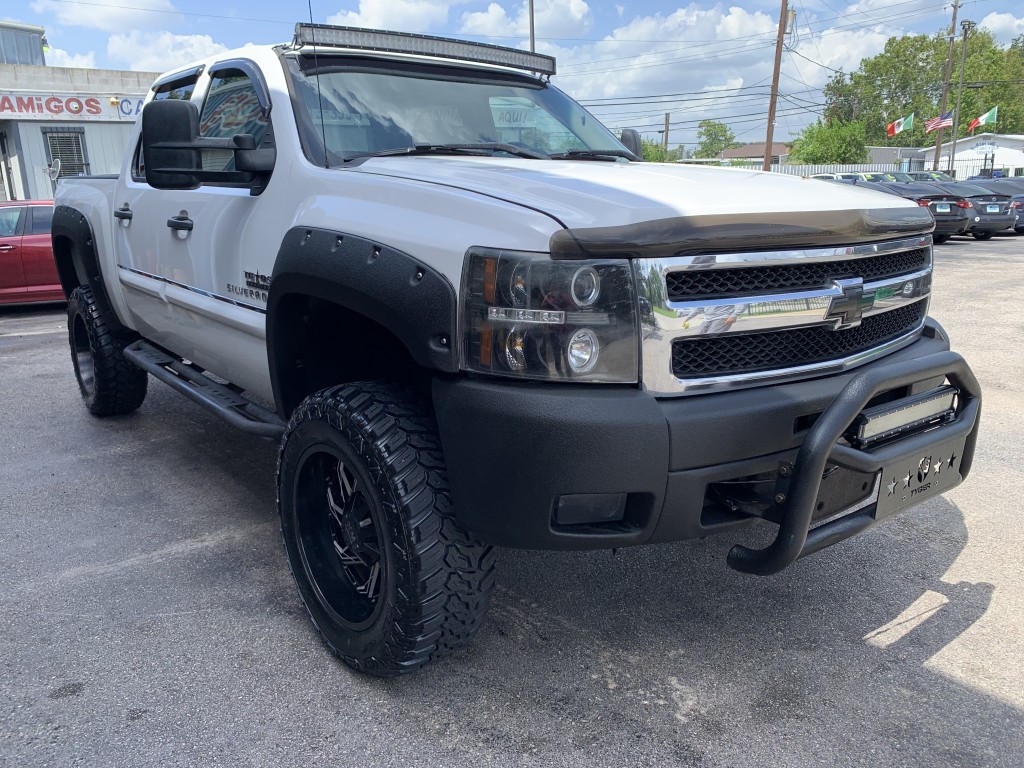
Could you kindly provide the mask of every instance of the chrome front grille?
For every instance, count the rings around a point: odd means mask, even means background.
[[[765,333],[746,333],[716,337],[675,340],[672,349],[672,368],[674,375],[680,378],[699,378],[726,374],[751,373],[776,369],[782,361],[789,366],[803,366],[834,360],[863,352],[900,337],[920,327],[926,313],[926,301],[922,300],[892,311],[868,317],[857,327],[836,331],[826,326],[816,326]]]
[[[641,298],[643,385],[657,395],[683,395],[821,375],[851,368],[906,345],[919,335],[926,317],[930,295],[932,262],[931,237],[925,236],[858,246],[769,252],[714,254],[633,261]]]
[[[706,270],[669,272],[665,277],[669,301],[686,301],[692,298],[718,298],[740,293],[778,292],[827,287],[834,279],[858,277],[866,281],[914,273],[928,268],[931,261],[930,248],[919,248],[907,251],[888,253],[850,260]]]

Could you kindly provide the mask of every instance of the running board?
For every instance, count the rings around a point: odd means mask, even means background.
[[[123,349],[123,356],[132,363],[195,402],[213,412],[238,429],[267,438],[278,439],[283,435],[286,425],[276,414],[252,402],[230,385],[219,383],[208,377],[200,367],[173,356],[141,339]]]

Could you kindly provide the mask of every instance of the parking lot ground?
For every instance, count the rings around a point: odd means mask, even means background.
[[[1024,322],[1017,285],[1024,270],[1024,238],[1001,237],[985,243],[959,238],[936,248],[933,310],[984,386],[983,429],[972,475],[963,486],[767,579],[740,575],[724,565],[732,536],[610,553],[501,552],[498,585],[490,618],[473,646],[408,678],[384,681],[357,675],[332,657],[318,639],[299,602],[283,556],[274,502],[275,445],[240,434],[155,381],[141,410],[127,417],[99,421],[86,413],[74,383],[60,307],[0,312],[0,766],[696,766],[720,768],[806,766],[1008,766],[1024,765]],[[763,541],[768,529],[738,535],[746,543]]]

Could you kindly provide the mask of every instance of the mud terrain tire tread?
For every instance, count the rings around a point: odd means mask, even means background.
[[[292,415],[278,455],[278,503],[289,564],[308,614],[330,650],[352,668],[375,676],[389,677],[414,671],[426,663],[445,657],[468,643],[484,622],[495,580],[495,549],[472,538],[456,521],[436,425],[419,402],[397,386],[374,381],[336,386],[318,392],[305,399]],[[364,463],[383,508],[390,540],[389,555],[394,566],[394,585],[378,599],[387,600],[380,618],[366,632],[365,652],[355,656],[341,648],[353,631],[336,625],[322,625],[325,617],[296,553],[295,528],[287,523],[292,489],[284,486],[298,473],[291,456],[305,450],[302,425],[312,422],[327,424],[340,435]],[[338,632],[349,633],[338,641]]]
[[[68,332],[76,378],[84,401],[90,413],[99,417],[103,417],[127,414],[139,408],[146,397],[148,386],[148,375],[123,357],[124,346],[109,330],[94,299],[91,289],[81,285],[73,291],[68,302]],[[92,380],[90,385],[84,383],[76,352],[86,340],[92,359]],[[75,334],[83,329],[86,338],[80,339],[77,348]]]

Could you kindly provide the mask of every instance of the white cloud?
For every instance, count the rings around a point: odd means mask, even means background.
[[[583,0],[536,0],[534,4],[534,25],[536,38],[578,37],[589,31],[592,21],[589,5]],[[500,4],[492,1],[484,12],[464,13],[460,33],[493,37],[514,36],[529,36],[529,7],[527,2],[519,3],[511,14]]]
[[[128,33],[112,35],[108,40],[107,55],[110,59],[124,63],[129,69],[137,71],[163,72],[178,66],[228,50],[227,46],[217,43],[208,35],[177,35],[170,32],[143,32],[134,30]]]
[[[1009,13],[998,13],[994,12],[989,14],[980,22],[980,26],[991,32],[997,41],[1005,45],[1009,43],[1016,37],[1024,33],[1024,18],[1017,18]]]
[[[806,58],[785,54],[798,79],[816,87],[824,86],[834,73],[832,70],[842,70],[847,73],[857,70],[862,59],[872,56],[883,50],[889,34],[876,28],[849,31],[845,30],[826,30],[820,33],[806,34],[795,47],[796,52]],[[824,65],[819,67],[815,62]]]
[[[695,2],[668,13],[632,17],[599,42],[570,46],[538,41],[538,50],[558,56],[557,85],[578,99],[617,99],[664,94],[681,94],[675,102],[670,96],[644,103],[590,107],[610,128],[633,126],[654,139],[667,110],[671,115],[670,143],[693,143],[698,121],[711,118],[730,124],[740,141],[763,141],[778,19],[772,14],[725,4],[713,5]],[[820,90],[836,69],[855,70],[862,59],[879,53],[896,28],[867,21],[858,29],[832,29],[820,24],[806,25],[823,15],[802,15],[797,24],[803,29],[788,42],[808,60],[791,53],[783,54],[780,93],[790,98],[779,100],[775,139],[784,140],[818,118],[823,100]],[[872,7],[882,0],[867,0],[858,7]],[[834,11],[826,11],[823,18],[832,18]],[[830,27],[845,23],[833,20]],[[538,30],[538,38],[548,36]]]
[[[71,54],[64,50],[56,48],[50,48],[45,54],[47,66],[91,69],[96,68],[95,52],[91,51],[85,54]]]
[[[61,2],[57,0],[33,0],[30,6],[33,11],[40,14],[52,13],[61,25],[85,27],[114,32],[127,29],[156,29],[165,28],[181,21],[181,16],[170,0],[106,0],[102,3],[81,3]]]
[[[424,32],[444,25],[447,21],[450,7],[460,0],[359,0],[359,11],[343,11],[328,17],[326,23],[339,25],[413,32]]]

